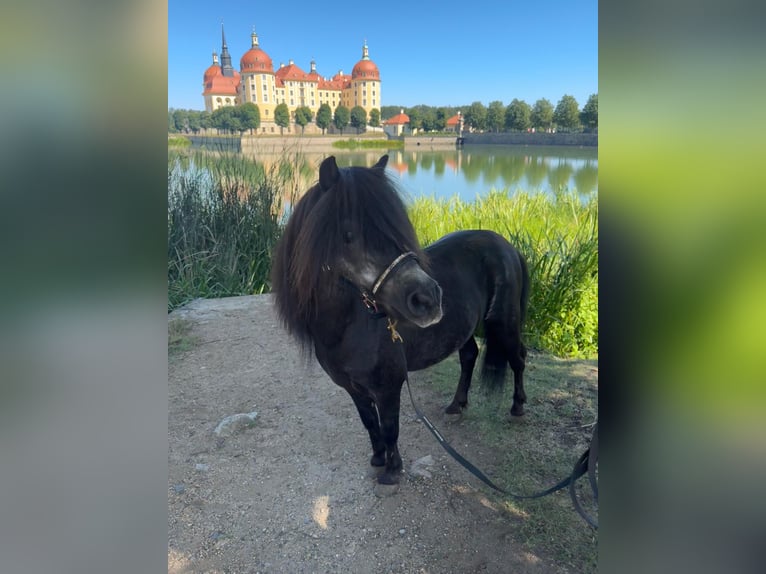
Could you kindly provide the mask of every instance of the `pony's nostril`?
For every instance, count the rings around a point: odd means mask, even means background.
[[[421,292],[415,292],[410,294],[407,301],[410,311],[416,314],[423,314],[434,305],[434,299],[429,294]]]

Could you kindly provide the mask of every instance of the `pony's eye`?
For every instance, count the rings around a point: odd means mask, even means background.
[[[352,243],[354,239],[354,233],[350,231],[345,231],[343,237],[345,243]]]

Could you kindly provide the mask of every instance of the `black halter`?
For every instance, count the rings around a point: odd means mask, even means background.
[[[417,260],[417,255],[413,252],[409,251],[400,255],[392,261],[389,265],[378,277],[373,284],[372,289],[368,291],[366,288],[357,286],[362,296],[362,300],[364,304],[371,313],[376,316],[382,317],[386,314],[378,310],[377,304],[375,297],[377,293],[387,278],[389,278],[398,267],[410,258]]]

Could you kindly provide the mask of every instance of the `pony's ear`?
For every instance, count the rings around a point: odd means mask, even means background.
[[[389,158],[388,154],[384,155],[383,155],[373,167],[373,169],[377,168],[381,169],[385,169],[386,166]]]
[[[321,163],[319,171],[319,181],[320,187],[323,191],[327,191],[335,185],[339,179],[340,175],[336,160],[334,156],[329,156]]]

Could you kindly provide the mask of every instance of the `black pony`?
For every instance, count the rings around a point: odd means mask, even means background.
[[[502,236],[490,231],[459,231],[446,236],[422,251],[401,199],[384,171],[389,156],[383,156],[373,168],[352,167],[339,169],[333,156],[320,165],[319,180],[296,204],[275,252],[271,279],[278,313],[288,331],[308,350],[312,347],[318,361],[334,382],[349,393],[370,436],[373,452],[371,465],[386,468],[378,477],[379,484],[398,484],[402,465],[398,447],[400,392],[407,373],[432,366],[459,349],[461,373],[456,393],[446,412],[458,414],[465,405],[478,350],[473,333],[482,322],[487,343],[482,376],[495,389],[503,384],[508,363],[513,368],[515,385],[511,415],[522,415],[526,398],[523,386],[526,349],[521,340],[521,328],[526,310],[529,282],[525,260]]]

